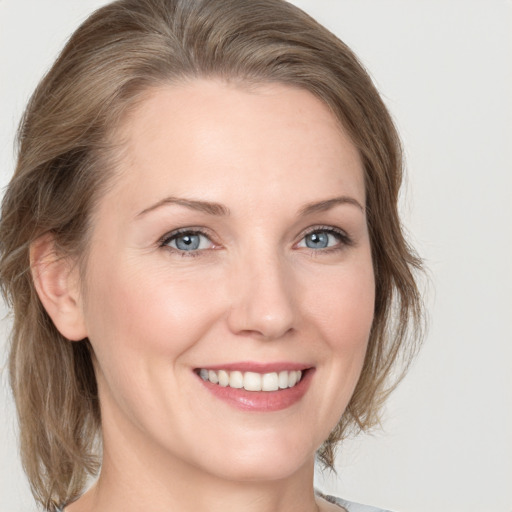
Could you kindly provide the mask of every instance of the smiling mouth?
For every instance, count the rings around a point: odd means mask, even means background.
[[[202,368],[195,371],[203,380],[219,386],[237,389],[244,389],[247,391],[257,391],[269,392],[282,390],[295,387],[301,380],[303,376],[303,371],[297,370],[263,373],[252,372],[248,371],[244,372],[236,370],[234,371],[222,370],[210,370]]]

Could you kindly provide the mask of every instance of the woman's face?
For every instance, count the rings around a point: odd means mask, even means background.
[[[106,457],[160,463],[238,480],[285,478],[311,463],[314,453],[336,424],[350,399],[362,367],[374,310],[374,279],[365,210],[365,192],[362,165],[357,151],[326,106],[308,92],[282,85],[262,85],[251,89],[215,81],[198,81],[180,86],[171,86],[152,91],[121,128],[123,149],[118,177],[96,207],[82,300],[85,326],[95,353]]]

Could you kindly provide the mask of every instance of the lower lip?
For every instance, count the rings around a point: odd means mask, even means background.
[[[207,390],[215,396],[220,399],[239,409],[258,412],[269,412],[282,410],[292,406],[300,400],[305,394],[309,387],[314,371],[313,367],[304,372],[300,382],[293,387],[281,390],[267,392],[261,391],[248,391],[242,388],[240,389],[228,387],[224,387],[217,384],[213,384],[198,377]]]

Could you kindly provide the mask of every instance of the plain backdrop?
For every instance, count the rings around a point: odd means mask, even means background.
[[[339,456],[337,476],[318,472],[318,486],[323,490],[354,500],[404,512],[512,512],[512,67],[512,2],[508,0],[296,0],[296,4],[305,9],[352,47],[366,65],[398,124],[406,150],[408,176],[401,202],[405,225],[428,267],[431,280],[426,297],[431,324],[424,348],[409,375],[387,405],[382,430],[346,443]],[[106,2],[99,0],[0,0],[0,186],[5,186],[13,170],[13,139],[17,124],[28,97],[72,31],[93,10]],[[5,373],[7,319],[0,322],[0,512],[36,510],[17,457],[15,414]]]

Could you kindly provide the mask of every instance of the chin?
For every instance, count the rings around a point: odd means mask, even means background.
[[[245,461],[242,463],[237,462],[227,467],[220,468],[216,466],[215,471],[216,476],[229,481],[260,483],[284,480],[302,470],[309,465],[309,460],[294,461],[292,460],[283,460],[261,461],[260,459],[256,461]],[[312,456],[311,461],[311,468],[313,468],[314,459]]]
[[[316,450],[305,445],[296,444],[292,446],[283,440],[273,443],[259,442],[255,441],[238,449],[233,444],[223,451],[219,458],[219,454],[212,454],[208,461],[218,460],[213,464],[209,464],[209,471],[226,480],[235,481],[255,482],[276,481],[285,479],[296,473],[309,467],[313,471]]]

